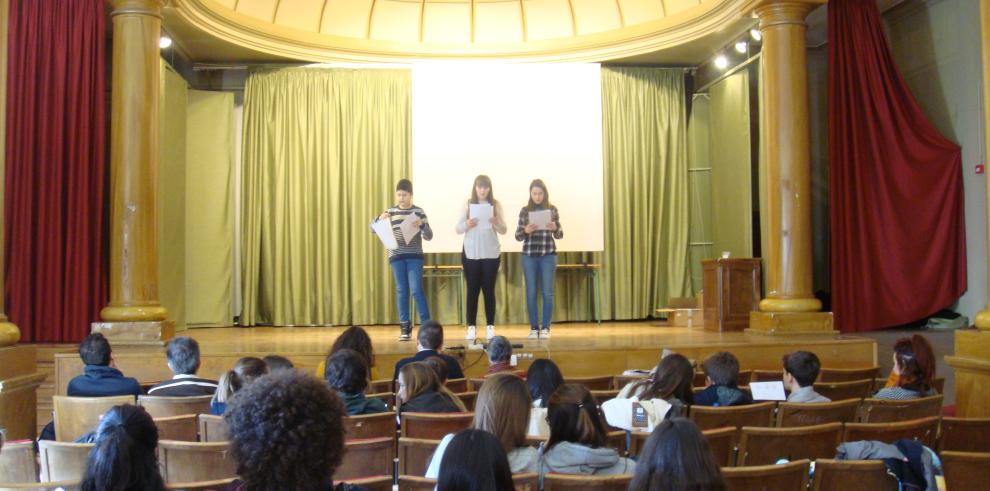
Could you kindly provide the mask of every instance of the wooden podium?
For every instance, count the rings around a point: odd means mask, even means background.
[[[704,329],[712,331],[741,331],[749,327],[750,312],[759,310],[759,302],[761,294],[761,260],[757,258],[719,258],[702,261],[703,268],[704,308]]]

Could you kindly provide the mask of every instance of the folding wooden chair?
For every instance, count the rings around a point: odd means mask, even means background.
[[[393,475],[384,475],[382,476],[374,476],[348,480],[347,483],[365,489],[368,491],[392,491],[393,487]]]
[[[523,473],[521,474],[513,474],[513,483],[516,491],[539,491],[539,476],[535,473]]]
[[[428,468],[434,453],[440,442],[440,440],[400,437],[398,443],[399,474],[410,475],[423,476]]]
[[[826,403],[792,403],[780,402],[778,405],[776,422],[778,427],[787,427],[808,426],[836,422],[844,423],[855,422],[858,415],[861,399],[848,399]]]
[[[447,434],[454,433],[469,427],[473,420],[474,413],[426,413],[404,412],[401,416],[401,432],[400,436],[412,438],[440,440]]]
[[[737,465],[746,466],[775,464],[781,459],[792,461],[802,459],[815,460],[819,458],[833,458],[841,439],[843,423],[828,423],[821,425],[786,428],[766,428],[742,427],[737,460]]]
[[[0,491],[20,491],[24,490],[37,491],[77,491],[81,489],[81,483],[78,481],[63,481],[59,482],[47,482],[39,483],[35,482],[21,483],[0,483]]]
[[[366,393],[394,393],[394,381],[390,379],[371,380],[366,390]]]
[[[153,419],[158,429],[160,439],[182,441],[198,441],[198,418],[196,414],[189,414],[167,417],[158,417]]]
[[[702,433],[708,443],[716,462],[720,466],[730,466],[734,465],[736,455],[735,442],[738,432],[737,428],[729,427],[716,429],[704,430]]]
[[[617,397],[620,390],[590,390],[591,394],[598,405],[600,405],[609,400]]]
[[[610,375],[605,376],[581,377],[565,377],[564,383],[584,385],[589,391],[602,390],[612,390],[614,376]]]
[[[949,491],[958,490],[986,490],[990,481],[990,453],[984,452],[964,452],[944,451],[940,456],[943,468],[946,487]]]
[[[812,491],[845,491],[856,489],[875,491],[896,491],[900,488],[895,477],[887,472],[886,466],[882,460],[851,460],[817,459],[815,463],[815,468],[812,486]]]
[[[372,399],[376,398],[382,400],[385,404],[388,409],[394,410],[396,406],[396,398],[394,393],[388,392],[382,392],[380,393],[365,394],[367,399]]]
[[[236,464],[229,451],[229,443],[225,442],[210,443],[196,442],[184,442],[165,440],[160,440],[158,449],[160,466],[162,470],[162,475],[167,483],[185,483],[226,479],[236,477]]]
[[[939,451],[974,452],[990,452],[990,418],[965,418],[943,417],[941,423],[941,434],[939,444]]]
[[[913,420],[928,417],[941,415],[943,396],[939,395],[909,400],[893,400],[869,398],[863,400],[860,412],[860,420],[864,423],[886,423]]]
[[[738,374],[737,381],[737,386],[748,386],[752,380],[752,376],[753,372],[752,370],[740,370]]]
[[[738,467],[726,467],[721,470],[729,491],[766,491],[789,490],[797,491],[806,489],[809,481],[809,460],[800,460],[784,464],[773,465]]]
[[[842,441],[845,442],[871,440],[893,443],[900,439],[914,439],[931,448],[935,448],[936,439],[939,423],[939,418],[934,416],[910,421],[891,423],[845,423]]]
[[[209,414],[212,395],[185,397],[157,396],[142,395],[137,398],[138,405],[144,407],[149,414],[154,418],[168,417],[191,414]]]
[[[197,417],[198,421],[199,441],[204,442],[222,442],[229,441],[229,436],[226,425],[222,416],[218,416],[210,414],[199,414]]]
[[[98,397],[75,397],[55,395],[53,400],[56,441],[71,442],[88,433],[96,430],[102,415],[116,405],[135,404],[135,396],[130,395],[124,396]]]
[[[934,377],[932,381],[932,388],[939,394],[944,394],[945,377]]]
[[[478,394],[478,392],[462,392],[455,394],[464,404],[469,411],[474,411],[475,406]]]
[[[544,491],[565,490],[598,491],[625,491],[629,486],[632,476],[631,474],[623,475],[576,475],[549,473],[544,476]]]
[[[84,444],[80,443],[61,442],[46,440],[38,440],[39,458],[41,470],[41,480],[46,482],[59,481],[81,481],[84,477],[89,456],[95,445],[91,443]]]
[[[762,382],[779,381],[783,381],[783,373],[782,369],[778,370],[753,370],[752,373],[751,382]]]
[[[437,485],[437,479],[430,479],[416,475],[409,475],[401,474],[398,479],[399,489],[402,491],[433,491]]]
[[[3,447],[0,451],[0,482],[5,483],[31,483],[37,481],[38,475],[34,450],[34,445],[32,441],[12,441],[5,442]]]
[[[226,478],[228,479],[223,479],[207,481],[203,481],[184,483],[166,483],[166,489],[170,491],[221,491],[227,488],[236,478]]]
[[[707,377],[704,372],[700,371],[695,371],[692,381],[692,386],[696,388],[700,387],[702,388],[706,386],[707,382]]]
[[[873,393],[873,383],[872,379],[862,379],[864,380],[833,382],[818,382],[813,385],[814,391],[834,401],[856,398],[860,399],[870,397]]]
[[[362,439],[386,437],[394,438],[396,434],[396,413],[392,412],[385,412],[372,414],[351,416],[347,416],[342,419],[347,439]]]
[[[448,379],[444,385],[452,392],[457,393],[469,392],[468,387],[467,378],[459,378],[457,379]]]
[[[833,382],[856,381],[866,379],[872,380],[876,378],[879,372],[879,366],[874,367],[862,368],[821,368],[817,382]]]
[[[616,390],[620,390],[630,383],[639,381],[647,379],[649,377],[646,375],[616,375],[613,379],[613,384],[612,388]]]
[[[689,412],[689,418],[697,424],[700,429],[704,430],[728,427],[732,427],[738,429],[744,426],[765,427],[772,426],[774,412],[776,404],[775,402],[765,402],[761,403],[739,406],[721,407],[691,406]]]
[[[334,473],[334,479],[338,481],[346,481],[356,478],[392,474],[395,451],[394,438],[385,437],[359,440],[348,440],[345,445],[346,449],[342,462]]]

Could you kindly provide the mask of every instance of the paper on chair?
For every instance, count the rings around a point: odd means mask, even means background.
[[[550,210],[542,210],[538,211],[533,211],[529,212],[529,223],[537,226],[537,230],[546,230],[552,219],[552,214]]]
[[[399,225],[401,232],[406,244],[410,244],[415,237],[420,232],[420,228],[413,223],[420,218],[415,213],[409,213]]]
[[[380,219],[372,222],[372,228],[386,249],[393,250],[399,247],[393,232],[390,221],[389,219]]]
[[[490,221],[493,215],[493,207],[489,204],[469,204],[469,219],[478,219],[477,228],[483,230],[488,230],[492,228],[492,225]]]
[[[752,395],[753,400],[776,401],[785,401],[786,397],[783,384],[781,381],[773,381],[769,382],[751,382],[749,385]]]

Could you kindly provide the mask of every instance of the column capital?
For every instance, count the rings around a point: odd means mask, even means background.
[[[109,0],[112,7],[111,17],[122,15],[144,15],[162,18],[162,9],[168,0]]]
[[[760,22],[760,30],[776,25],[785,24],[805,24],[805,18],[811,11],[827,2],[824,0],[755,0],[748,5]]]

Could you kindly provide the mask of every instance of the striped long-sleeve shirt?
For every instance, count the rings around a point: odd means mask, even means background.
[[[431,240],[433,236],[433,232],[429,224],[426,214],[422,208],[413,205],[411,208],[405,209],[394,206],[386,210],[390,217],[390,221],[394,236],[399,246],[395,249],[387,251],[390,262],[405,259],[422,259],[423,255],[422,240]],[[403,236],[400,226],[407,216],[414,213],[422,222],[420,231],[408,244]],[[373,223],[379,219],[377,217]]]

